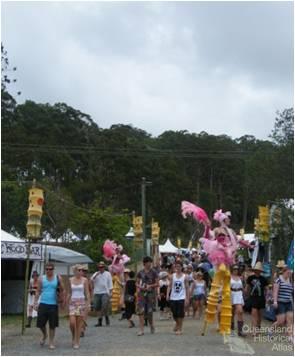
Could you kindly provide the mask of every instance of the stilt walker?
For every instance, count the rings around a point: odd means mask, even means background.
[[[190,214],[198,221],[205,225],[204,237],[200,238],[203,248],[208,255],[208,258],[214,266],[215,272],[211,286],[211,289],[207,301],[207,308],[205,314],[204,325],[202,331],[202,335],[205,335],[208,324],[213,323],[217,315],[217,307],[221,291],[221,299],[222,297],[221,308],[219,330],[224,337],[224,341],[225,343],[231,330],[231,325],[232,311],[230,281],[231,274],[229,269],[230,265],[234,262],[234,258],[237,247],[237,240],[234,233],[223,223],[229,217],[228,212],[224,213],[220,210],[216,211],[213,218],[219,222],[220,222],[220,227],[214,230],[214,234],[210,229],[211,223],[204,210],[188,202],[183,201],[181,206],[184,219]],[[200,218],[200,209],[202,214]]]

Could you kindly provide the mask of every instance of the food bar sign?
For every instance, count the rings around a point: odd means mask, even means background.
[[[23,242],[8,242],[2,241],[1,244],[1,258],[4,259],[26,259],[27,257],[27,250],[28,244]],[[30,255],[30,260],[42,260],[42,246],[41,244],[37,244],[33,243],[35,244],[31,244]]]

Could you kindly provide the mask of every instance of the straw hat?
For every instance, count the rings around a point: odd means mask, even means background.
[[[286,265],[284,260],[278,260],[276,267],[279,268],[284,268],[288,265]]]
[[[105,263],[102,261],[101,260],[98,264],[98,267],[105,267]]]
[[[82,266],[81,264],[81,269],[84,271],[88,271],[89,269],[88,268],[88,264],[83,264]]]
[[[253,269],[255,272],[255,270],[263,272],[264,270],[261,262],[258,261],[254,267]]]
[[[126,268],[124,269],[124,273],[130,273],[130,269]]]
[[[163,271],[159,273],[159,279],[162,279],[168,276],[168,273],[164,271]]]

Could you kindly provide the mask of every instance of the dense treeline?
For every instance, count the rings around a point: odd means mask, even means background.
[[[8,231],[14,229],[24,236],[25,232],[27,201],[27,191],[33,178],[45,189],[46,199],[45,213],[43,221],[44,228],[57,238],[68,228],[81,235],[90,234],[93,240],[99,242],[96,254],[104,238],[121,239],[131,225],[131,211],[141,214],[141,178],[145,177],[153,184],[147,188],[147,206],[148,222],[153,218],[159,222],[161,229],[161,239],[181,237],[187,243],[196,227],[192,221],[184,221],[180,214],[180,201],[185,200],[197,203],[211,214],[220,207],[233,212],[233,226],[238,229],[244,226],[247,231],[253,231],[253,221],[257,214],[257,207],[279,199],[293,197],[293,137],[294,115],[292,108],[279,113],[274,120],[274,128],[269,140],[259,140],[249,134],[235,140],[226,135],[211,135],[205,132],[195,133],[184,131],[167,131],[156,137],[131,125],[114,125],[104,130],[90,116],[63,103],[41,104],[30,101],[18,105],[8,92],[2,77],[2,228]]]

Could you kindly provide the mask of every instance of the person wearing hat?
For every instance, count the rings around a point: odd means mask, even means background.
[[[222,233],[230,237],[231,240],[234,239],[237,241],[237,237],[236,234],[233,229],[230,228],[231,218],[231,213],[230,211],[224,212],[223,213],[221,209],[219,210],[217,210],[214,214],[213,219],[219,222],[220,226],[214,229],[214,233],[215,237],[220,233]]]
[[[282,271],[287,265],[286,265],[284,260],[278,260],[277,263],[276,268],[277,268],[273,275],[273,279],[274,281],[281,275]]]
[[[261,326],[261,317],[262,319],[261,309],[265,309],[265,290],[268,284],[267,279],[261,275],[263,268],[261,262],[257,262],[253,269],[254,274],[248,277],[247,282],[247,286],[246,290],[249,295],[249,304],[251,307],[252,324],[254,329],[254,336],[258,330]]]
[[[234,331],[234,322],[235,316],[237,316],[238,334],[238,336],[242,337],[246,337],[243,333],[243,307],[244,303],[243,294],[243,285],[242,280],[239,274],[239,265],[235,264],[234,266],[233,264],[231,271],[232,271],[230,285],[231,283],[231,301],[233,309],[232,314],[232,321],[231,326],[232,334]]]
[[[112,294],[113,286],[111,273],[105,270],[105,263],[101,260],[97,265],[98,271],[92,275],[91,280],[93,287],[93,292],[94,296],[93,301],[94,308],[97,312],[98,316],[98,322],[94,327],[98,327],[102,326],[102,319],[104,315],[105,317],[106,325],[109,326],[110,324],[108,313],[109,309],[110,301]]]
[[[275,327],[287,325],[287,332],[291,341],[293,337],[293,301],[294,287],[291,281],[291,272],[288,266],[282,260],[280,265],[281,273],[278,279],[275,280],[273,288],[273,305],[276,310],[276,317],[277,319],[271,327]],[[284,264],[284,267],[281,266]]]
[[[30,281],[29,286],[29,290],[27,311],[28,321],[26,327],[26,328],[30,328],[31,327],[32,319],[37,316],[37,312],[34,309],[34,297],[36,293],[38,286],[38,279],[39,275],[37,271],[33,271],[32,274],[32,278]]]

